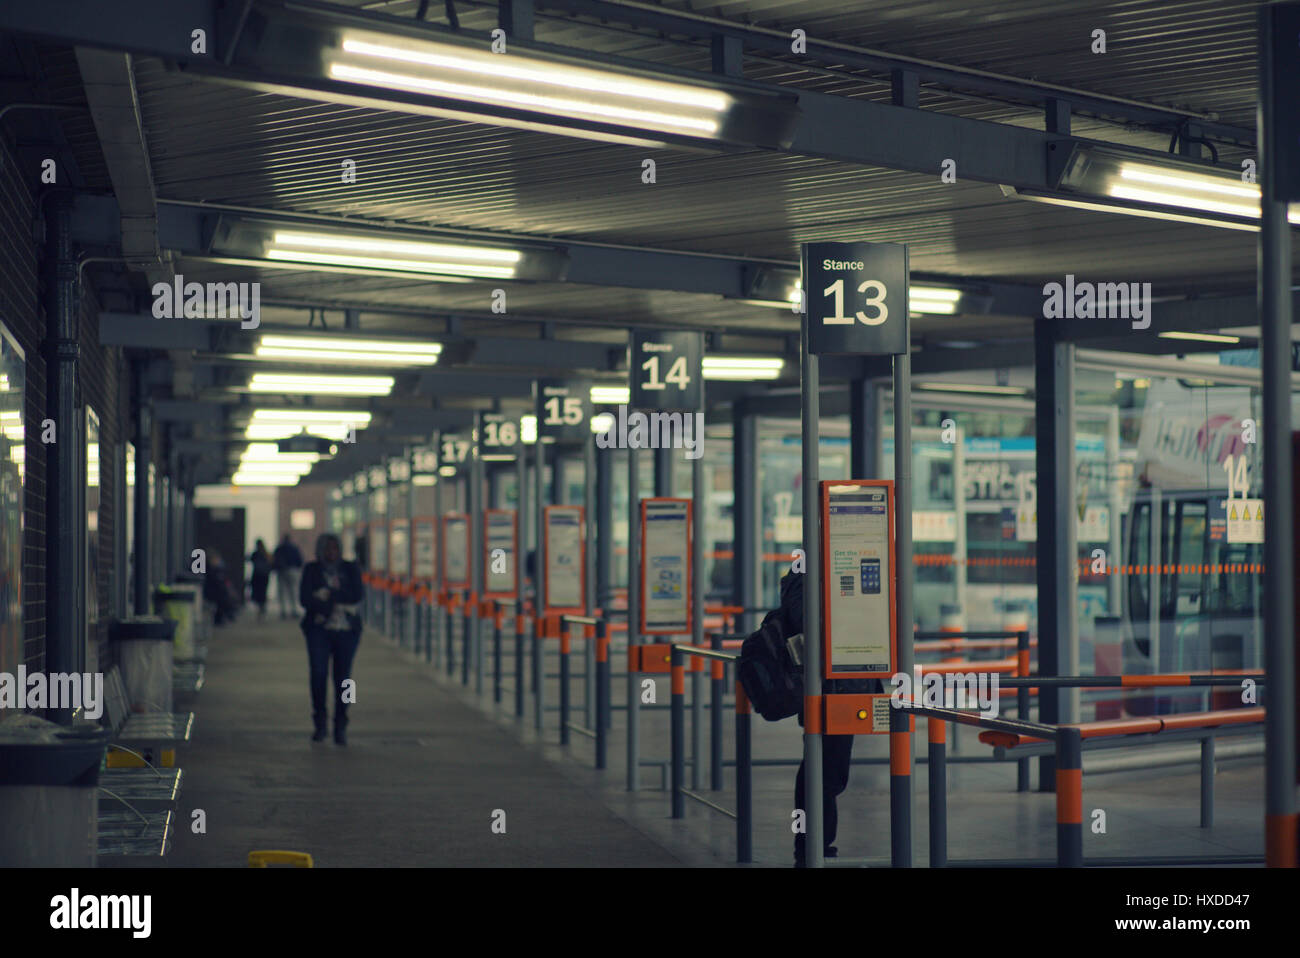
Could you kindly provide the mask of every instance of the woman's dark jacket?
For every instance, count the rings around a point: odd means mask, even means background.
[[[365,593],[359,570],[356,563],[341,560],[338,564],[339,589],[331,589],[329,599],[321,600],[314,593],[326,586],[323,563],[316,561],[309,562],[305,567],[300,581],[300,604],[305,608],[306,613],[300,624],[303,629],[322,628],[323,624],[315,622],[318,614],[328,620],[336,604],[356,605],[362,602]],[[361,631],[360,616],[348,612],[347,619],[353,631]]]

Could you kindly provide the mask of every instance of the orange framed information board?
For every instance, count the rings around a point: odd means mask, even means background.
[[[388,563],[388,572],[394,576],[409,578],[410,574],[410,524],[408,520],[402,519],[395,519],[390,522],[389,534]]]
[[[586,557],[584,510],[582,506],[558,505],[545,507],[543,511],[542,591],[544,612],[581,613],[585,611]]]
[[[692,500],[684,498],[653,497],[641,499],[641,579],[640,630],[642,634],[678,635],[691,633],[693,629],[693,572],[692,565],[693,551]]]
[[[467,588],[470,584],[469,557],[469,544],[470,528],[469,517],[461,513],[450,513],[443,516],[443,588]]]
[[[429,517],[422,517],[414,519],[412,538],[412,577],[418,581],[432,581],[437,574],[436,557],[436,520]]]
[[[388,531],[387,524],[383,522],[371,522],[369,530],[368,546],[369,550],[369,571],[384,574],[388,572]]]
[[[484,597],[510,598],[516,595],[515,563],[517,559],[517,512],[510,509],[486,509],[483,516],[484,572]]]
[[[823,670],[825,679],[856,678],[887,678],[897,671],[896,579],[893,482],[888,480],[828,480],[819,482],[821,499]]]

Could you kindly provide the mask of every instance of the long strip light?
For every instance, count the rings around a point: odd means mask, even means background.
[[[272,409],[255,409],[245,432],[245,439],[264,442],[273,449],[277,448],[271,440],[287,439],[304,431],[312,435],[341,442],[349,438],[350,434],[357,430],[366,428],[371,420],[371,413],[364,411],[333,410]]]
[[[411,39],[365,31],[345,31],[337,52],[326,59],[326,74],[331,79],[373,87],[417,93],[464,102],[612,125],[634,131],[649,131],[710,139],[718,137],[726,114],[734,105],[734,98],[724,91],[544,60],[523,55],[503,55],[447,43]]]
[[[1173,159],[1145,158],[1102,147],[1077,145],[1066,162],[1059,183],[1059,192],[1049,193],[1003,186],[1004,194],[1037,202],[1250,231],[1259,230],[1261,192],[1258,183],[1244,182],[1239,173]],[[1300,210],[1294,206],[1287,212],[1290,223],[1300,225]]]
[[[397,240],[358,235],[285,231],[276,230],[264,254],[269,260],[327,266],[372,268],[425,274],[497,279],[513,279],[524,254],[515,250]]]
[[[624,405],[630,402],[630,388],[626,386],[591,386],[590,391],[590,398],[592,403],[599,405]]]
[[[243,486],[292,486],[297,485],[301,477],[296,474],[265,474],[253,472],[239,471],[234,474],[230,481],[232,485]]]
[[[392,340],[367,340],[318,336],[285,336],[268,334],[261,337],[254,354],[260,359],[293,360],[315,363],[353,363],[365,365],[430,365],[436,363],[443,347],[441,343],[431,342]]]
[[[1196,332],[1189,332],[1171,331],[1158,333],[1159,338],[1229,344],[1237,344],[1241,342],[1240,337],[1230,335]]]
[[[762,380],[773,380],[779,378],[785,366],[785,359],[778,357],[704,356],[703,361],[703,376],[707,380],[755,381]]]
[[[283,394],[322,395],[354,395],[387,396],[391,391],[396,380],[390,376],[349,376],[254,373],[247,388],[254,392],[273,392]]]

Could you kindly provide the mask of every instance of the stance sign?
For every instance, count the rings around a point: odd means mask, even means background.
[[[802,285],[805,298],[810,350],[813,354],[897,355],[907,353],[909,346],[908,297],[908,257],[906,245],[855,243],[813,243],[802,245]]]

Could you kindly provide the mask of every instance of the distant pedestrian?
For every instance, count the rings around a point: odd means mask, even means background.
[[[300,587],[300,603],[306,609],[301,624],[307,643],[314,728],[313,742],[325,739],[328,719],[326,696],[330,665],[332,660],[335,706],[334,737],[337,744],[346,745],[347,708],[351,701],[343,684],[350,679],[353,660],[361,638],[361,621],[357,608],[364,598],[364,588],[357,564],[342,560],[341,543],[336,535],[326,533],[319,537],[316,549],[316,560],[307,564],[303,571]]]
[[[252,565],[252,573],[250,585],[251,599],[258,608],[258,622],[263,621],[265,617],[269,581],[272,568],[271,558],[262,539],[257,539],[254,551],[248,558]]]
[[[277,600],[280,611],[281,618],[293,618],[297,613],[297,579],[303,566],[303,556],[297,545],[293,542],[288,532],[285,532],[283,539],[273,553],[272,564],[277,583]]]

